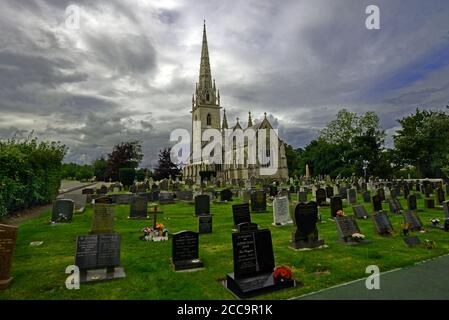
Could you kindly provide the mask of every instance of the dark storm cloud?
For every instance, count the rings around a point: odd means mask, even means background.
[[[44,0],[38,1],[9,0],[0,2],[0,112],[0,137],[26,137],[32,130],[41,138],[59,140],[71,147],[65,161],[88,162],[110,153],[114,144],[129,140],[142,140],[145,154],[143,165],[154,165],[159,150],[168,145],[171,129],[190,128],[191,95],[198,80],[203,19],[207,20],[209,47],[212,72],[221,93],[222,106],[227,108],[229,125],[234,125],[236,116],[246,125],[249,110],[253,110],[253,121],[262,121],[264,111],[283,139],[295,147],[304,147],[317,133],[343,107],[356,112],[374,111],[380,115],[382,125],[391,135],[397,126],[396,120],[414,111],[417,106],[432,108],[445,106],[449,99],[448,23],[449,3],[443,0],[375,1],[381,10],[381,30],[371,32],[365,28],[365,9],[372,1],[363,0],[331,1],[286,0],[281,3],[265,0],[236,1],[138,0]],[[72,30],[65,27],[66,9],[70,4],[80,7],[80,29]]]

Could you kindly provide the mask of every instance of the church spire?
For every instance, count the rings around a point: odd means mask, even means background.
[[[248,122],[247,126],[248,128],[253,126],[251,114],[251,111],[249,111],[248,116]]]
[[[208,103],[216,101],[212,101],[212,97],[216,98],[215,97],[211,72],[210,65],[208,46],[206,31],[206,25],[204,19],[203,31],[203,35],[201,57],[199,79],[199,83],[198,88],[201,102]]]
[[[223,116],[222,129],[228,129],[228,124],[226,115],[226,111],[224,108],[223,112]]]

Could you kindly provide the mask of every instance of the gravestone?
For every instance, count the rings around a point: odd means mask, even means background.
[[[97,192],[97,195],[105,195],[108,193],[108,189],[107,186],[103,185],[97,190],[96,194]]]
[[[445,201],[445,194],[443,188],[439,187],[438,189],[437,187],[435,199],[437,204],[440,205]]]
[[[0,224],[0,290],[4,290],[8,288],[12,281],[11,272],[13,257],[17,239],[18,228],[15,226]]]
[[[257,190],[251,194],[251,212],[260,213],[262,213],[267,212],[266,199],[266,192]]]
[[[115,205],[111,204],[94,204],[93,207],[94,212],[93,214],[91,231],[90,234],[114,233],[114,219]]]
[[[85,195],[93,195],[95,192],[96,191],[92,188],[86,188],[82,189],[82,194]]]
[[[273,225],[279,226],[284,225],[291,224],[292,222],[290,217],[289,208],[289,202],[287,197],[276,197],[273,202],[273,221],[274,219]]]
[[[223,189],[225,190],[220,191],[220,199],[223,203],[224,202],[232,201],[232,191],[228,189]]]
[[[251,192],[247,190],[243,190],[240,192],[240,196],[242,203],[247,203],[249,204],[250,202]]]
[[[239,224],[244,223],[249,223],[251,222],[251,218],[249,206],[248,204],[239,204],[235,205],[232,205],[233,217],[234,225],[236,228]]]
[[[159,194],[158,201],[159,199],[159,204],[174,204],[175,202],[174,197],[172,192],[160,192]]]
[[[408,210],[412,211],[416,211],[417,209],[417,199],[416,195],[412,194],[410,194],[407,198],[407,204]]]
[[[318,231],[316,224],[319,219],[318,212],[318,208],[316,203],[312,201],[306,204],[304,203],[298,203],[295,208],[295,214],[294,212],[296,229],[292,234],[292,238],[289,243],[289,246],[294,249],[311,248],[315,248],[323,245],[325,240],[319,240]]]
[[[372,197],[372,206],[373,212],[379,212],[383,210],[382,207],[382,201],[380,196],[378,195],[380,194],[377,194]]]
[[[408,183],[404,184],[403,188],[404,198],[407,199],[410,193],[410,188],[408,184],[406,184]]]
[[[435,200],[432,198],[425,198],[424,201],[424,207],[427,209],[434,209],[435,207]]]
[[[355,241],[352,236],[353,234],[357,233],[361,233],[357,223],[353,216],[344,216],[340,217],[335,217],[335,221],[337,226],[337,228],[339,235],[340,240],[345,243],[350,244],[354,244],[366,242],[366,240],[359,241]]]
[[[316,198],[316,202],[318,206],[324,206],[326,203],[326,193],[325,189],[321,188],[320,188],[316,190],[315,194]]]
[[[388,236],[392,234],[393,230],[393,228],[391,223],[386,213],[384,212],[375,212],[371,215],[377,234],[378,234],[382,236]]]
[[[347,187],[345,186],[340,186],[339,189],[339,195],[341,198],[342,199],[346,197],[347,195]]]
[[[237,232],[253,231],[257,231],[258,230],[258,226],[256,223],[248,222],[242,222],[244,223],[239,223],[237,226]]]
[[[388,200],[389,208],[391,213],[396,214],[400,213],[401,209],[400,204],[398,200],[394,198],[389,198]]]
[[[303,203],[307,202],[307,192],[303,191],[299,191],[298,194],[298,202],[303,202]]]
[[[343,206],[342,199],[340,196],[335,196],[331,198],[331,218],[333,218],[337,216],[337,213],[339,210],[343,210]]]
[[[205,234],[212,233],[212,215],[200,215],[199,217],[198,215],[199,229],[199,234]]]
[[[131,198],[130,211],[129,218],[132,219],[147,219],[148,215],[148,203],[146,197],[138,196],[134,196]]]
[[[334,190],[332,186],[327,186],[325,190],[326,190],[326,197],[330,199],[330,198],[334,196]]]
[[[362,205],[354,205],[356,206],[352,206],[353,211],[356,217],[360,219],[367,219],[368,215],[368,214],[364,206]]]
[[[356,189],[355,189],[352,188],[347,190],[347,199],[350,204],[356,204],[357,202],[357,196]]]
[[[202,261],[199,258],[199,237],[198,233],[190,231],[183,231],[173,234],[172,249],[172,261],[175,271],[184,270],[189,270],[201,268],[204,266]]]
[[[277,186],[271,185],[269,187],[269,195],[270,197],[274,197],[277,196],[278,192],[278,190]]]
[[[386,199],[385,194],[385,190],[383,188],[379,188],[378,190],[377,188],[377,194],[379,197],[381,202],[385,201]],[[375,209],[374,211],[376,211]]]
[[[87,195],[85,194],[67,193],[56,197],[59,199],[66,199],[73,200],[74,202],[74,208],[75,212],[79,213],[83,212],[86,206],[87,202]]]
[[[417,236],[414,236],[410,237],[404,237],[403,239],[405,243],[408,247],[412,247],[419,246],[423,243],[421,241]]]
[[[208,195],[202,194],[204,195],[199,195],[195,196],[195,214],[196,216],[205,215],[210,215],[210,199],[209,195]]]
[[[227,274],[226,281],[226,287],[239,298],[249,298],[261,294],[287,288],[294,287],[296,284],[295,280],[291,279],[283,281],[275,281],[273,274],[275,263],[270,230],[265,229],[254,231],[238,232],[232,234],[233,252],[234,272]]]
[[[74,209],[75,204],[73,200],[67,199],[56,199],[53,204],[51,223],[62,222],[71,222],[73,217]]]
[[[371,201],[371,196],[369,191],[366,191],[362,193],[362,195],[364,203],[370,203]]]
[[[122,278],[126,277],[123,268],[119,268],[120,264],[120,235],[116,233],[112,233],[110,234],[104,234],[81,236],[77,236],[77,241],[75,260],[75,264],[80,270],[80,282],[89,282]]]
[[[404,223],[408,225],[410,231],[418,231],[422,230],[423,226],[421,221],[419,217],[417,216],[415,212],[411,211],[406,211],[402,213],[404,219]]]
[[[167,179],[163,179],[159,184],[159,186],[160,190],[164,191],[168,191],[169,187],[169,183]]]

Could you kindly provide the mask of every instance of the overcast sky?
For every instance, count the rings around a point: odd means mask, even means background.
[[[0,138],[27,136],[32,129],[39,138],[60,140],[71,148],[65,162],[88,163],[102,155],[107,155],[118,142],[137,139],[143,141],[145,156],[143,166],[153,166],[159,149],[169,144],[169,132],[176,127],[190,129],[191,97],[198,79],[203,19],[206,19],[212,73],[220,90],[222,106],[226,108],[230,125],[239,116],[242,124],[246,123],[248,110],[253,110],[253,118],[260,119],[266,111],[285,142],[303,148],[342,107],[360,113],[370,110],[377,112],[385,129],[391,135],[397,126],[396,120],[411,113],[419,106],[429,108],[444,108],[449,102],[449,0],[396,0],[374,1],[351,0],[303,1],[223,0],[219,1],[147,0],[1,0],[0,8]],[[371,4],[379,5],[381,30],[367,30],[365,8]],[[80,7],[80,29],[74,29],[66,26],[66,9],[71,3]]]

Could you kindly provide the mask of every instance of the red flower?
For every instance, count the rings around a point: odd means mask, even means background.
[[[278,266],[280,267],[276,267],[273,273],[273,276],[275,280],[288,280],[292,278],[293,276],[292,270],[285,266]]]

